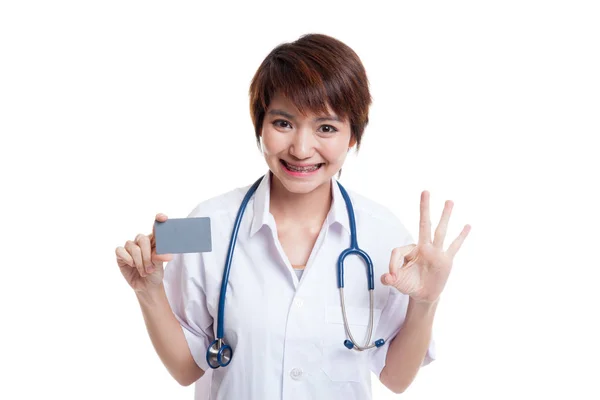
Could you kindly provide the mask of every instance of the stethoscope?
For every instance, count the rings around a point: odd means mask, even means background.
[[[350,223],[351,241],[351,246],[340,254],[337,265],[337,285],[339,290],[345,331],[348,338],[343,342],[346,348],[361,351],[382,346],[385,342],[382,338],[369,345],[373,331],[374,315],[374,281],[373,264],[369,255],[358,247],[354,211],[348,194],[341,184],[337,182],[345,202]],[[368,272],[368,287],[370,299],[370,312],[368,330],[369,334],[363,346],[357,345],[349,328],[346,314],[343,289],[344,285],[344,259],[351,254],[355,254],[361,257],[366,263]],[[226,292],[233,253],[241,221],[248,202],[264,177],[260,177],[251,187],[246,194],[238,211],[230,241],[221,287],[218,314],[217,338],[211,344],[207,350],[206,357],[209,366],[214,369],[227,366],[231,361],[233,351],[231,347],[224,342],[224,312]]]

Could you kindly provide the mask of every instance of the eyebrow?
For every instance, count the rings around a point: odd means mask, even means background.
[[[295,119],[295,116],[285,111],[278,109],[273,109],[268,112],[268,114],[273,115],[279,115],[287,118],[293,120]],[[328,116],[319,117],[314,119],[315,122],[330,121],[336,121],[341,123],[342,122],[338,116],[336,115],[326,115]]]

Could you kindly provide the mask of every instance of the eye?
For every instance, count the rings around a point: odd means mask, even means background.
[[[339,131],[336,128],[330,125],[323,125],[319,128],[325,128],[327,129],[323,132],[326,133],[333,133]]]
[[[273,125],[277,127],[283,128],[287,128],[290,127],[289,122],[284,120],[279,119],[274,121],[273,120]]]

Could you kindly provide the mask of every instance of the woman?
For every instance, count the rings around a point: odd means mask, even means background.
[[[182,385],[196,384],[196,399],[371,399],[370,376],[371,371],[394,393],[401,393],[411,384],[420,367],[434,359],[434,344],[431,333],[434,314],[455,255],[471,228],[467,225],[445,252],[442,247],[453,202],[447,201],[433,241],[431,240],[428,191],[421,193],[421,219],[418,243],[390,211],[373,201],[338,185],[335,176],[340,172],[349,149],[360,145],[371,102],[366,73],[358,56],[346,45],[327,35],[311,34],[275,48],[261,64],[250,85],[250,107],[256,138],[269,168],[249,199],[240,224],[224,302],[224,342],[233,349],[233,356],[217,360],[206,351],[216,344],[220,290],[229,243],[238,210],[250,187],[239,188],[199,204],[188,217],[211,217],[212,252],[156,256],[153,234],[139,236],[116,250],[118,266],[138,297],[153,346],[171,375]],[[369,293],[364,259],[352,254],[344,260],[344,316],[337,275],[337,258],[351,243],[352,222],[343,193],[348,193],[354,215],[358,244],[373,261],[374,290]],[[157,214],[156,221],[166,222],[166,215]],[[375,340],[377,345],[362,349]]]

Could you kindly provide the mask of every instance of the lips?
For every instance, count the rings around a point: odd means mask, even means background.
[[[322,166],[325,164],[323,163],[312,164],[304,165],[293,164],[286,162],[287,161],[281,159],[280,161],[284,167],[290,171],[295,172],[313,172],[317,170]]]

